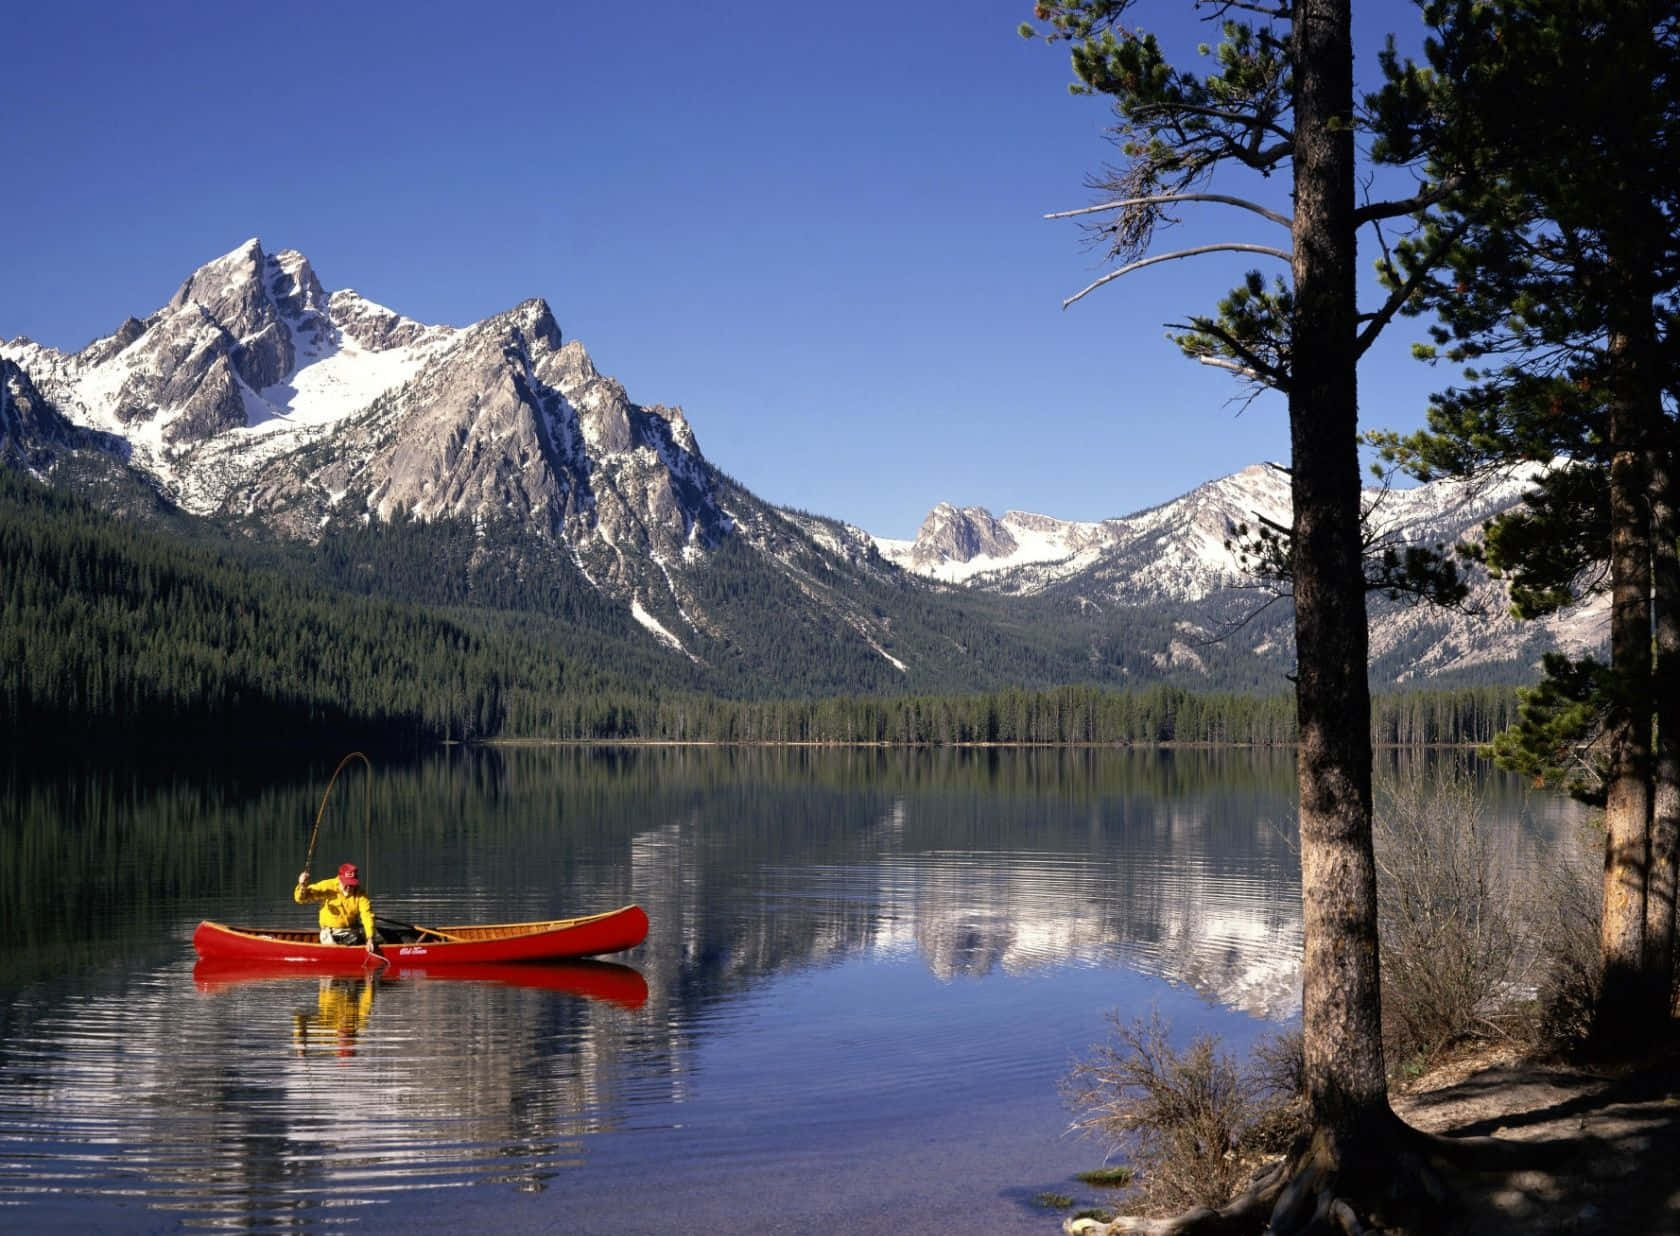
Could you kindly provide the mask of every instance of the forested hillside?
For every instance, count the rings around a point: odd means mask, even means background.
[[[346,736],[437,739],[513,731],[610,729],[632,698],[646,698],[566,649],[580,644],[571,629],[518,614],[477,609],[466,621],[447,610],[360,596],[310,581],[305,561],[290,562],[271,547],[193,544],[120,522],[0,469],[0,558],[7,566],[0,620],[0,699],[9,733],[21,737],[167,736],[184,740],[214,735],[286,740],[320,730]],[[635,671],[633,649],[614,649],[624,654],[625,676]]]
[[[0,730],[15,741],[119,740],[128,745],[194,742],[415,742],[496,738],[770,742],[959,743],[1288,743],[1295,737],[1292,705],[1276,684],[1244,683],[1250,690],[1197,693],[1165,682],[1118,688],[1128,673],[1126,630],[1113,628],[1109,650],[1087,656],[1088,684],[1053,685],[1075,652],[1095,649],[1089,628],[1056,620],[1054,600],[1035,602],[1036,614],[1005,598],[941,595],[910,584],[896,600],[906,645],[949,644],[939,693],[888,692],[846,652],[827,654],[819,627],[777,629],[777,609],[748,560],[713,577],[721,603],[754,617],[789,669],[782,683],[731,665],[726,643],[709,644],[710,664],[655,647],[623,610],[604,601],[557,546],[538,558],[530,545],[485,535],[460,521],[396,521],[339,528],[314,545],[227,537],[209,524],[123,521],[0,468]],[[1379,742],[1484,742],[1512,719],[1509,688],[1482,687],[1379,698],[1375,710]],[[1005,683],[1012,665],[1020,681],[975,691],[974,683]]]

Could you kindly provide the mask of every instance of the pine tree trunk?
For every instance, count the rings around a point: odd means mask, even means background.
[[[1606,280],[1619,293],[1611,302],[1607,352],[1611,384],[1608,430],[1610,457],[1611,664],[1616,684],[1606,726],[1610,747],[1601,939],[1604,980],[1597,1030],[1605,1048],[1619,1052],[1638,1042],[1648,1022],[1654,985],[1647,980],[1645,942],[1647,882],[1650,869],[1652,666],[1650,517],[1645,453],[1652,423],[1648,415],[1651,349],[1646,333],[1651,314],[1648,296],[1641,314],[1639,289],[1647,283],[1636,254],[1612,253]]]
[[[1646,954],[1645,969],[1665,1016],[1670,1011],[1675,974],[1676,887],[1680,860],[1680,543],[1680,522],[1675,505],[1672,429],[1661,422],[1649,458],[1655,668],[1653,676],[1656,727],[1651,836],[1651,867],[1647,882],[1645,937]]]
[[[1304,911],[1303,1028],[1307,1089],[1316,1125],[1345,1147],[1391,1122],[1382,1049],[1375,869],[1373,854],[1367,632],[1359,526],[1360,480],[1357,450],[1355,205],[1350,0],[1295,0],[1295,113],[1293,267],[1296,308],[1291,333],[1292,565],[1296,622],[1299,808]]]

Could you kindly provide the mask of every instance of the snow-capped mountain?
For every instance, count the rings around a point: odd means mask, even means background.
[[[723,649],[740,658],[743,583],[721,597],[707,558],[728,540],[751,547],[750,561],[729,560],[731,570],[752,575],[752,591],[797,607],[781,633],[806,628],[801,640],[874,663],[890,682],[906,673],[888,614],[850,592],[891,572],[861,530],[765,505],[707,463],[681,409],[633,404],[620,383],[598,372],[581,343],[563,338],[547,304],[535,298],[466,328],[422,324],[346,290],[327,294],[305,256],[291,249],[269,254],[255,238],[191,273],[163,306],[70,354],[20,338],[0,344],[7,394],[0,435],[0,458],[45,476],[68,451],[103,454],[183,511],[223,521],[257,522],[290,537],[314,539],[331,526],[395,518],[468,520],[488,539],[534,538],[562,548],[573,570],[667,647],[696,662]]]
[[[692,537],[716,534],[724,520],[709,502],[694,438],[679,410],[634,408],[618,384],[598,374],[580,343],[564,342],[546,304],[536,299],[466,329],[422,325],[346,290],[327,295],[304,256],[292,250],[267,255],[255,239],[193,272],[164,306],[70,356],[18,339],[0,352],[20,366],[72,422],[123,437],[134,464],[185,510],[198,514],[239,513],[285,524],[298,535],[339,509],[385,518],[400,507],[417,517],[509,518],[551,533],[579,533],[638,519],[664,549],[677,550]]]
[[[1201,636],[1217,635],[1220,625],[1257,612],[1268,594],[1241,558],[1240,543],[1264,525],[1287,528],[1290,521],[1289,477],[1281,466],[1255,465],[1157,507],[1101,522],[1077,522],[1013,510],[997,517],[982,508],[936,505],[913,541],[878,539],[882,556],[928,578],[1007,595],[1066,594],[1096,606],[1137,606],[1170,601],[1199,616],[1194,625]],[[1603,644],[1606,608],[1601,598],[1540,622],[1520,623],[1508,616],[1504,585],[1472,569],[1472,593],[1461,613],[1372,597],[1372,661],[1393,661],[1396,682],[1526,657],[1552,647],[1578,654]],[[1519,473],[1496,482],[1439,481],[1409,489],[1373,488],[1364,493],[1367,535],[1375,546],[1449,547],[1478,537],[1486,519],[1520,502],[1533,474]],[[1289,637],[1287,625],[1275,621],[1246,622],[1235,636],[1262,654]]]
[[[109,505],[140,511],[147,503],[310,541],[365,522],[465,520],[519,572],[568,571],[688,664],[806,691],[963,688],[1064,681],[1139,682],[1140,676],[1269,683],[1291,664],[1286,605],[1252,618],[1261,596],[1228,545],[1237,526],[1289,522],[1287,477],[1260,465],[1129,517],[1080,524],[1039,515],[937,506],[914,542],[877,541],[851,525],[769,506],[708,463],[681,409],[634,404],[621,384],[597,371],[581,342],[564,339],[547,304],[534,298],[468,327],[422,324],[346,289],[328,295],[305,256],[291,249],[269,254],[255,238],[191,273],[161,307],[70,354],[20,338],[0,344],[0,463],[102,489]],[[1547,625],[1510,622],[1498,584],[1485,581],[1482,617],[1374,606],[1373,655],[1379,677],[1401,679],[1494,664],[1523,673],[1544,647],[1594,644],[1600,636],[1591,610]],[[1438,484],[1374,497],[1375,519],[1393,539],[1452,543],[1520,494],[1515,487],[1473,493]]]
[[[327,295],[305,256],[290,249],[269,255],[255,238],[192,273],[164,306],[69,355],[20,338],[0,347],[0,356],[73,425],[106,433],[169,500],[195,515],[251,517],[295,536],[311,536],[331,517],[388,519],[399,509],[417,518],[462,517],[559,538],[573,548],[580,568],[642,613],[671,608],[638,596],[640,590],[670,591],[651,570],[721,536],[731,523],[718,505],[719,488],[680,410],[632,405],[620,384],[598,373],[580,342],[564,341],[546,303],[534,299],[468,328],[423,325],[347,290]]]
[[[1094,522],[1079,522],[1012,510],[997,518],[981,508],[936,505],[913,541],[877,540],[882,556],[926,577],[1004,593],[1029,594],[1096,572],[1118,600],[1121,595],[1195,602],[1217,589],[1246,582],[1248,577],[1227,545],[1239,525],[1256,526],[1258,518],[1288,524],[1289,486],[1287,474],[1274,467],[1258,464],[1160,506],[1130,516]]]

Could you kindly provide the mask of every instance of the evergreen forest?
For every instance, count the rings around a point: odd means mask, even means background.
[[[730,678],[653,647],[624,611],[600,598],[559,550],[497,549],[464,524],[404,520],[337,530],[314,545],[227,534],[205,523],[122,520],[15,471],[0,469],[0,558],[6,570],[0,601],[0,728],[14,744],[120,742],[127,748],[203,743],[412,746],[450,740],[641,741],[904,744],[1286,744],[1295,740],[1293,700],[1283,689],[1194,691],[1164,681],[1126,688],[1103,682],[1064,684],[1040,682],[937,694],[798,690],[801,683],[845,681],[819,665],[776,691],[762,680]],[[1508,686],[1465,687],[1379,696],[1372,709],[1377,742],[1402,745],[1484,743],[1515,720],[1515,692]],[[946,609],[959,620],[996,597]]]

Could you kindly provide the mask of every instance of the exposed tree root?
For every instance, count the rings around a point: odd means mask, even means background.
[[[1240,1196],[1219,1209],[1197,1208],[1169,1218],[1122,1216],[1106,1224],[1085,1218],[1065,1225],[1072,1236],[1260,1236],[1371,1236],[1453,1231],[1465,1188],[1474,1177],[1556,1167],[1575,1159],[1584,1148],[1579,1140],[1540,1143],[1488,1137],[1452,1138],[1422,1132],[1393,1117],[1358,1139],[1338,1137],[1333,1130],[1319,1129],[1303,1140],[1287,1158],[1259,1172]]]

